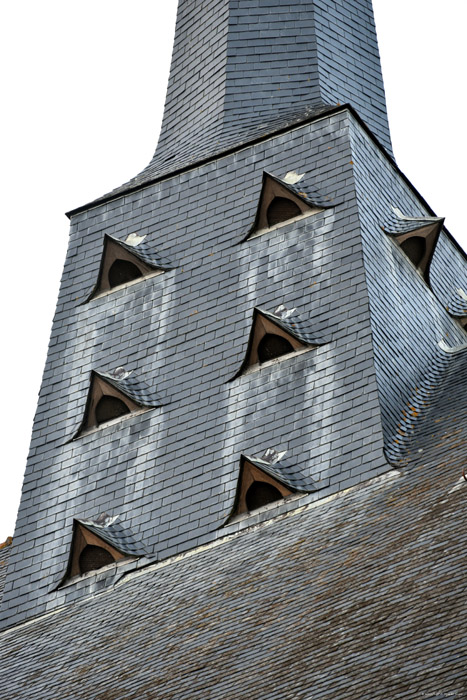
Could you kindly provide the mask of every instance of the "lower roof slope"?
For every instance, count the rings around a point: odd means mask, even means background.
[[[467,348],[459,351],[442,384],[413,441],[408,466],[323,501],[272,520],[124,579],[115,588],[1,634],[0,664],[4,670],[0,698],[28,700],[50,697],[116,700],[151,698],[202,700],[356,698],[376,698],[466,697],[465,663],[467,659],[465,573],[466,530],[462,525],[467,489],[462,473],[465,468]]]

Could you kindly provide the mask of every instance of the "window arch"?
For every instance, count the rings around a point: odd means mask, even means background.
[[[143,277],[143,273],[136,264],[128,260],[116,259],[109,268],[108,277],[109,285],[111,289],[137,279]]]
[[[108,422],[126,414],[130,413],[130,410],[123,400],[114,396],[106,395],[101,397],[96,406],[95,413],[96,423],[98,426],[104,423]]]
[[[285,337],[272,333],[266,333],[259,342],[257,350],[259,363],[262,364],[267,361],[277,358],[290,353],[294,352],[294,348],[290,342]]]
[[[296,203],[290,199],[284,197],[276,196],[272,201],[268,207],[266,216],[268,225],[270,227],[301,215],[302,211]]]
[[[281,493],[273,484],[262,481],[254,481],[247,491],[245,498],[248,511],[252,511],[270,503],[272,503],[283,498]]]
[[[87,544],[82,550],[79,556],[79,568],[81,575],[104,567],[115,562],[115,559],[109,551],[99,546],[91,544]]]

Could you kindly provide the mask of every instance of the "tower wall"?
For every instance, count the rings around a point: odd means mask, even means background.
[[[404,418],[416,419],[421,406],[416,396],[440,357],[440,341],[452,348],[466,343],[466,333],[447,311],[450,301],[456,294],[457,289],[467,289],[467,269],[465,256],[443,230],[437,242],[430,268],[428,285],[421,273],[411,262],[394,239],[384,231],[395,207],[408,217],[430,217],[433,213],[379,150],[370,137],[353,122],[351,132],[356,188],[370,306],[376,372],[378,381],[385,441],[388,446],[405,436]]]
[[[260,454],[266,449],[287,450],[287,458],[317,483],[318,491],[299,497],[307,503],[386,471],[373,353],[369,309],[353,171],[348,111],[336,114],[87,211],[73,217],[69,247],[35,423],[2,611],[4,624],[14,623],[106,586],[122,575],[122,568],[83,577],[71,585],[56,589],[66,570],[71,543],[73,518],[89,519],[103,513],[117,515],[144,545],[151,560],[165,558],[297,506],[297,501],[279,503],[266,512],[255,513],[224,527],[234,504],[241,454]],[[295,308],[325,342],[319,347],[233,379],[245,357],[254,307],[273,310],[280,304]],[[92,369],[107,371],[122,365],[155,389],[163,405],[140,415],[133,415],[73,440],[84,414]],[[330,208],[241,243],[254,220],[264,169],[281,177],[293,170],[305,176],[328,199]],[[123,240],[132,232],[143,236],[156,250],[174,262],[175,269],[86,302],[97,278],[105,233]]]
[[[162,129],[155,155],[146,169],[128,185],[141,183],[174,169],[213,155],[279,129],[288,127],[320,111],[346,103],[351,103],[390,154],[391,144],[371,0],[302,0],[298,3],[263,0],[204,0],[201,4],[192,0],[180,0],[174,48]]]

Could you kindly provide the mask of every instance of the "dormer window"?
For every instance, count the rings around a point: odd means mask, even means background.
[[[75,438],[80,436],[107,424],[129,415],[143,412],[160,405],[160,401],[146,384],[138,380],[133,374],[121,367],[109,373],[103,373],[95,371],[91,371],[91,380],[83,420]]]
[[[110,552],[100,546],[92,545],[86,545],[79,555],[78,565],[80,574],[84,574],[104,567],[115,562],[116,561]]]
[[[303,177],[290,172],[282,180],[264,171],[261,191],[254,223],[244,240],[264,233],[272,228],[295,221],[323,210],[325,208],[321,204],[321,197],[317,192],[310,193],[303,188],[295,186]]]
[[[418,267],[423,259],[426,252],[426,244],[425,239],[419,236],[413,236],[413,237],[405,239],[400,245],[402,249],[416,267]]]
[[[259,457],[241,455],[240,462],[240,468],[235,499],[230,517],[227,522],[232,518],[246,513],[250,513],[290,497],[297,493],[308,493],[316,490],[317,486],[313,480],[303,474],[298,466],[285,459],[286,452],[278,452],[270,447]]]
[[[271,503],[282,499],[283,496],[279,489],[271,483],[259,480],[252,483],[245,495],[245,500],[248,511],[252,511]]]
[[[429,286],[429,270],[437,242],[445,219],[436,217],[406,217],[397,207],[392,207],[392,212],[390,222],[382,228],[386,234],[392,237],[411,262],[421,273],[425,281]]]
[[[129,260],[116,259],[109,268],[108,276],[108,280],[110,288],[114,288],[142,277],[144,273],[139,267]]]
[[[127,237],[126,241],[122,241],[106,234],[104,238],[104,245],[97,282],[88,300],[92,299],[136,281],[157,275],[172,267],[168,260],[163,259],[152,250],[145,241],[146,236],[138,236],[133,234]]]
[[[125,395],[113,385],[108,382],[103,376],[93,372],[83,422],[78,432],[77,437],[95,428],[99,427],[124,416],[141,410],[142,407],[129,397]]]
[[[131,412],[127,404],[122,400],[114,396],[104,395],[98,402],[95,409],[95,416],[96,424],[100,425],[125,415]]]
[[[112,517],[104,514],[92,520],[74,520],[71,546],[67,570],[62,583],[72,578],[98,571],[113,564],[147,555],[143,545],[136,540],[130,530],[123,527],[117,516]]]
[[[236,378],[249,370],[258,369],[270,362],[291,356],[296,353],[304,352],[315,348],[323,342],[316,342],[312,331],[297,314],[295,309],[289,310],[281,305],[273,313],[260,309],[254,309],[251,329],[245,358],[240,368],[232,379]]]
[[[106,541],[95,532],[84,524],[84,521],[74,521],[73,536],[70,554],[70,559],[67,577],[80,576],[95,571],[124,559],[128,556],[123,553],[110,543]]]
[[[283,499],[295,492],[289,487],[279,481],[276,476],[264,470],[269,466],[266,462],[262,468],[260,468],[257,461],[242,455],[236,505],[234,511],[236,515],[256,510],[267,505]]]

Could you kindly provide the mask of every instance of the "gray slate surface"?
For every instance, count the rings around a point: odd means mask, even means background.
[[[384,453],[413,394],[431,368],[441,337],[452,347],[465,343],[466,334],[447,313],[443,297],[462,284],[466,261],[445,234],[441,235],[431,268],[432,288],[441,290],[438,299],[380,225],[392,205],[421,216],[431,213],[389,160],[347,109],[331,116],[92,209],[73,217],[69,248],[33,434],[15,540],[1,613],[3,624],[16,624],[34,614],[54,609],[114,581],[115,572],[97,581],[87,578],[63,591],[50,590],[66,569],[74,518],[90,519],[103,512],[120,516],[154,559],[162,559],[214,540],[231,511],[237,487],[239,457],[272,447],[287,454],[320,490],[302,497],[309,502],[364,481],[391,469]],[[298,310],[317,334],[328,339],[325,345],[228,382],[244,360],[254,307],[274,309],[281,304]],[[72,435],[84,412],[91,369],[109,370],[122,365],[156,391],[164,405],[100,429],[69,444],[64,436]],[[255,215],[264,169],[282,176],[292,170],[305,174],[333,205],[324,211],[238,244]],[[176,269],[82,304],[99,270],[104,232],[124,239],[129,233],[147,234],[148,243],[178,265]],[[254,514],[249,522],[261,522],[265,514]],[[286,511],[290,505],[278,502],[276,512]],[[231,533],[243,526],[235,522],[226,529]]]
[[[465,574],[466,530],[463,526],[467,483],[460,475],[466,465],[465,450],[459,449],[467,439],[467,350],[458,354],[455,372],[448,372],[413,442],[409,465],[302,511],[293,512],[218,542],[213,548],[201,549],[121,581],[119,585],[31,623],[0,634],[1,699],[30,700],[59,697],[76,700],[183,700],[278,700],[343,699],[376,700],[465,699],[467,692],[466,664],[467,660]]]
[[[12,549],[12,545],[11,544],[0,549],[0,605],[2,599],[3,591],[5,583],[8,565],[8,563]]]

